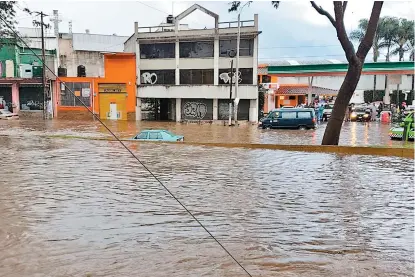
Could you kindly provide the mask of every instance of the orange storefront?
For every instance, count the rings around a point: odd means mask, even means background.
[[[264,96],[264,112],[267,113],[273,109],[278,108],[284,106],[296,106],[301,103],[305,102],[304,92],[303,89],[307,90],[308,85],[300,84],[278,84],[278,76],[274,75],[258,74],[258,83],[263,84],[268,91]]]
[[[88,107],[92,111],[102,119],[125,120],[135,120],[136,88],[136,71],[135,54],[125,53],[117,53],[113,54],[104,54],[104,63],[105,77],[60,77],[61,81],[65,83],[67,88],[57,81],[57,92],[55,96],[56,102],[56,118],[81,119],[93,118],[89,111],[74,96],[68,89],[72,90]]]

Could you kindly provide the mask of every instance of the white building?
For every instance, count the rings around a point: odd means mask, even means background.
[[[230,96],[230,82],[229,78],[231,59],[228,54],[231,49],[236,51],[237,29],[237,22],[219,22],[218,15],[196,4],[175,17],[169,16],[166,23],[161,26],[139,28],[135,22],[135,33],[124,43],[124,52],[137,52],[137,103],[136,112],[137,120],[146,119],[146,104],[150,100],[157,106],[156,118],[162,120],[188,121],[211,120],[224,120],[228,118],[228,104]],[[240,99],[237,120],[248,120],[256,123],[258,116],[257,62],[258,52],[258,16],[254,15],[254,20],[246,21],[241,21],[241,31],[239,69],[239,88],[236,96]],[[180,25],[180,21],[197,9],[215,18],[215,28],[209,29],[191,29],[186,25]],[[233,88],[233,98],[235,98],[235,88]]]
[[[59,52],[60,56],[59,65],[67,70],[67,77],[77,77],[77,67],[81,65],[85,66],[86,77],[104,77],[104,59],[103,57],[104,53],[119,52],[123,52],[124,43],[128,37],[114,35],[90,34],[88,30],[84,33],[61,33],[59,40]]]

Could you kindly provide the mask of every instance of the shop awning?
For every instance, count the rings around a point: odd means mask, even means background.
[[[308,93],[308,86],[287,86],[281,85],[278,90],[274,90],[274,94],[277,95],[307,95]],[[338,90],[334,90],[326,88],[314,86],[312,86],[312,90],[311,93],[315,95],[337,95]]]

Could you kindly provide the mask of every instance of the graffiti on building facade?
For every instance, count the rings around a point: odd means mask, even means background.
[[[141,75],[143,79],[143,81],[142,79],[143,84],[155,84],[157,81],[157,77],[156,73],[145,72]]]
[[[227,103],[219,103],[219,119],[221,120],[228,119],[229,117],[229,104]],[[231,116],[233,117],[232,113]]]
[[[228,82],[229,84],[230,80],[231,72],[224,72],[219,75],[219,76],[222,81],[227,84]],[[238,83],[241,83],[242,80],[241,75],[241,71],[238,71],[238,74],[234,73],[232,77],[232,83],[234,84],[236,81],[236,74],[238,77]]]
[[[183,112],[184,116],[188,118],[203,119],[205,116],[207,112],[207,106],[205,103],[193,102],[186,102],[183,107]]]

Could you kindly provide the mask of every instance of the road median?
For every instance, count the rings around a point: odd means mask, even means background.
[[[126,139],[120,139],[125,142],[140,143],[174,144],[178,145],[199,146],[215,147],[234,148],[259,149],[273,150],[294,151],[317,153],[331,153],[343,155],[364,155],[387,156],[391,156],[414,159],[414,148],[393,147],[371,146],[336,146],[314,145],[297,145],[275,144],[236,143],[206,142],[193,142],[189,141],[181,142],[155,142],[133,141]],[[99,140],[106,141],[117,141],[113,138],[105,137],[89,137],[65,135],[50,135],[42,137],[52,138],[73,139]]]

